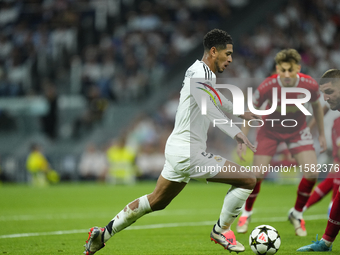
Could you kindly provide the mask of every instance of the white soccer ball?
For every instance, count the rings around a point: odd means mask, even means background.
[[[262,225],[255,227],[252,231],[249,237],[249,244],[252,250],[255,254],[262,255],[272,255],[276,253],[279,249],[281,242],[280,236],[277,230],[273,227],[269,225]]]

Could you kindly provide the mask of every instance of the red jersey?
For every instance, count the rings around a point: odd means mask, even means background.
[[[335,162],[340,163],[340,160],[338,156],[338,151],[340,148],[340,117],[336,119],[335,118],[332,130],[332,135],[333,151],[333,155],[332,155]]]
[[[281,90],[282,84],[278,74],[274,74],[264,80],[253,94],[253,104],[255,108],[260,108],[267,99],[268,103],[265,109],[270,109],[272,105],[272,94],[273,88],[277,88],[278,97],[277,106],[276,110],[272,114],[268,115],[263,115],[262,118],[265,124],[260,128],[269,128],[271,131],[283,133],[289,133],[296,130],[302,129],[306,123],[306,117],[302,111],[297,107],[293,104],[286,104],[286,115],[281,115]],[[317,101],[320,96],[319,88],[318,84],[311,76],[300,73],[298,73],[296,83],[294,87],[303,88],[309,90],[311,94],[311,98],[309,102],[313,102]],[[297,124],[295,127],[285,127],[281,124],[281,120],[292,119],[296,120]],[[305,97],[305,94],[301,93],[287,93],[286,95],[287,99],[295,99]],[[296,123],[293,121],[285,121],[283,125],[290,126],[294,126]],[[275,121],[270,121],[265,119],[278,119]]]

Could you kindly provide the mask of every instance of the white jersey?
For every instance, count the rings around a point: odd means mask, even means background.
[[[203,61],[196,60],[196,62],[187,69],[180,94],[180,100],[176,115],[174,129],[168,139],[166,144],[165,153],[169,155],[175,155],[185,157],[190,157],[191,153],[199,151],[205,151],[206,147],[207,135],[210,124],[216,119],[224,119],[228,120],[228,124],[215,125],[232,138],[241,131],[238,127],[234,125],[230,128],[230,121],[221,110],[222,109],[232,114],[232,103],[227,99],[215,88],[216,80],[216,76]],[[201,110],[201,105],[202,97],[208,98],[207,102],[206,115],[202,115]],[[198,83],[199,79],[202,83]],[[209,96],[211,94],[213,98]]]

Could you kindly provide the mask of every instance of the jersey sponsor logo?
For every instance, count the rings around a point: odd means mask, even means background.
[[[210,159],[214,156],[212,153],[210,153],[202,152],[201,155]]]
[[[205,83],[201,82],[196,82],[198,83],[205,86],[211,90],[217,97],[218,98],[221,105],[222,105],[222,102],[220,97],[215,89],[211,86]],[[197,88],[202,90],[206,92],[211,98],[216,106],[217,106],[217,104],[215,98],[208,90],[198,87]]]
[[[187,71],[185,74],[185,77],[192,78],[195,73],[194,71],[188,70]]]

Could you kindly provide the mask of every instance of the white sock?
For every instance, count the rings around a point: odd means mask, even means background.
[[[300,212],[296,210],[295,209],[294,207],[293,212],[293,216],[298,219],[302,219],[303,217],[303,212]]]
[[[225,232],[225,231],[229,230],[231,225],[235,220],[241,211],[244,204],[249,195],[251,194],[252,190],[240,188],[235,188],[237,187],[232,186],[225,197],[222,209],[219,220],[215,226],[215,231],[219,233]]]
[[[307,206],[304,206],[302,212],[304,212],[309,208]]]
[[[248,217],[252,215],[253,211],[246,211],[244,207],[243,205],[242,212],[241,216],[245,216]]]
[[[129,226],[142,216],[152,211],[146,194],[138,199],[139,203],[137,208],[133,210],[130,209],[129,204],[113,218],[106,227],[106,231],[104,233],[104,242],[105,242],[109,239],[115,234]]]
[[[322,238],[320,239],[323,240],[328,248],[329,247],[332,245],[332,242],[326,240]]]

